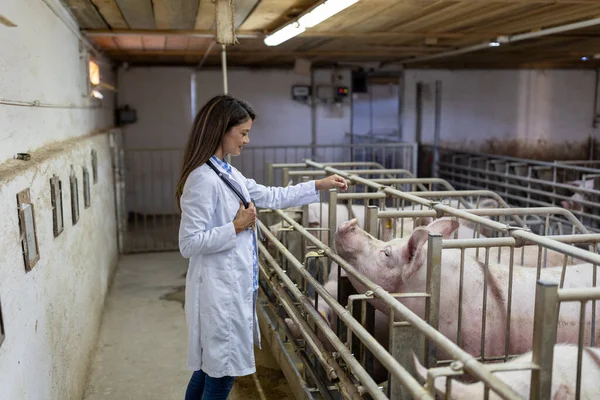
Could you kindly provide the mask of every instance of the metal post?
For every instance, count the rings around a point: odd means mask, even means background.
[[[337,203],[338,189],[329,189],[329,212],[328,219],[329,217],[328,224],[329,228],[328,243],[328,247],[334,248],[335,239],[335,233],[337,221]]]
[[[223,92],[224,94],[228,94],[228,84],[227,69],[226,50],[226,46],[222,44],[221,60],[222,64],[223,84]]]
[[[441,94],[442,86],[441,81],[437,80],[435,88],[435,118],[434,141],[434,154],[433,177],[439,177],[439,155],[440,135],[441,113]]]
[[[431,297],[426,300],[426,304],[425,315],[428,323],[437,330],[439,325],[440,294],[441,280],[442,237],[442,234],[431,234],[430,232],[428,242],[427,267],[426,291]],[[428,339],[425,344],[426,365],[433,368],[437,363],[437,350]]]
[[[284,187],[288,186],[289,170],[289,168],[283,168],[282,171],[282,186]]]
[[[557,333],[558,311],[558,284],[554,282],[547,282],[539,280],[536,285],[536,289],[532,357],[532,362],[540,368],[532,370],[531,379],[530,400],[536,400],[549,399],[551,394],[552,376],[554,346],[556,342]]]
[[[267,175],[266,182],[267,186],[273,186],[273,163],[271,162],[269,163],[267,163]]]
[[[367,218],[365,220],[365,225],[366,225],[365,229],[368,233],[377,238],[378,236],[378,210],[377,206],[368,206],[366,210],[367,214]]]
[[[424,337],[418,329],[406,322],[396,322],[390,321],[390,345],[389,352],[406,370],[414,376],[415,374],[412,361],[412,352],[414,351],[421,363],[423,363],[423,355]],[[413,399],[408,391],[401,386],[397,379],[388,374],[389,399],[408,400]],[[394,314],[393,310],[390,310],[390,315]]]

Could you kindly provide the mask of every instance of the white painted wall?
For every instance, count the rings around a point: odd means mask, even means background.
[[[127,104],[137,110],[138,122],[125,128],[129,163],[128,210],[142,213],[173,213],[176,208],[173,195],[180,168],[181,152],[163,150],[170,148],[183,148],[188,138],[193,117],[191,98],[191,68],[131,68],[127,70],[119,69],[119,105]],[[231,69],[228,73],[228,90],[230,94],[248,101],[257,114],[250,136],[250,146],[279,146],[310,145],[312,138],[311,109],[309,105],[291,100],[291,89],[293,84],[310,84],[310,77],[298,75],[291,70],[265,70]],[[344,151],[337,147],[345,141],[345,135],[350,129],[350,102],[347,98],[340,108],[323,104],[317,107],[316,132],[317,144],[332,145],[330,149],[316,155],[315,159],[328,160],[344,157]],[[277,162],[293,162],[312,156],[309,149],[298,150],[288,147],[286,159],[285,148],[274,154],[269,151],[251,156],[246,148],[246,154],[233,159],[233,164],[262,183],[265,176],[264,165],[267,159]],[[212,97],[223,92],[223,83],[221,69],[196,71],[196,111]],[[332,85],[332,70],[317,70],[315,74],[315,82],[319,85]],[[335,72],[333,83],[349,86],[350,76],[348,69]],[[131,149],[164,149],[159,152],[139,152]],[[133,166],[145,172],[132,174]]]
[[[80,52],[80,46],[72,31],[40,0],[2,0],[2,14],[18,26],[10,28],[0,24],[0,100],[31,102],[77,108],[46,108],[9,106],[0,104],[0,162],[13,157],[16,153],[32,151],[46,144],[88,134],[111,127],[113,123],[113,94],[103,90],[105,97],[101,108],[85,108],[91,105],[87,81],[87,59],[85,51]],[[114,84],[109,65],[102,65],[101,80]],[[52,0],[51,4],[60,2]]]
[[[105,297],[111,275],[117,263],[117,252],[113,181],[107,135],[97,135],[90,138],[76,139],[33,153],[31,162],[10,160],[0,166],[0,207],[6,211],[0,221],[0,250],[3,255],[0,265],[0,299],[7,338],[0,347],[0,398],[8,400],[78,400],[82,398],[89,364],[93,355]],[[33,269],[26,274],[21,246],[16,194],[29,187],[34,208],[40,259]],[[49,178],[56,174],[62,180],[64,231],[54,239]],[[98,182],[91,185],[91,206],[86,209],[83,203],[83,179],[82,166],[87,166],[92,179],[91,158],[92,147],[98,154]],[[79,183],[80,218],[76,225],[72,225],[69,178],[72,165]]]
[[[138,122],[126,128],[126,148],[179,148],[185,146],[193,117],[191,109],[190,77],[193,70],[186,68],[154,68],[119,69],[119,105],[128,104],[137,110]],[[250,137],[252,146],[307,145],[311,143],[311,109],[309,105],[291,100],[291,87],[295,84],[310,84],[310,77],[298,75],[291,70],[263,70],[233,69],[228,72],[228,90],[230,94],[248,101],[257,114]],[[350,127],[349,101],[345,100],[342,113],[330,111],[329,107],[319,106],[317,116],[317,144],[339,144]],[[223,93],[223,81],[221,70],[200,70],[196,75],[196,102],[198,109],[215,95]],[[317,84],[331,84],[331,70],[318,70],[315,79]],[[341,84],[349,85],[349,71],[343,70],[339,73],[342,77]]]
[[[427,85],[424,95],[423,138],[424,143],[433,143],[434,133],[435,80],[442,80],[441,139],[442,143],[463,147],[475,148],[490,141],[515,141],[525,144],[546,145],[585,141],[593,132],[592,128],[595,72],[587,70],[477,70],[460,71],[438,70],[406,70],[404,136],[408,140],[413,140],[416,130],[415,120],[416,92],[416,82],[423,82]]]
[[[0,400],[78,400],[82,398],[89,365],[95,348],[97,334],[110,275],[116,266],[117,256],[115,213],[110,153],[106,135],[88,135],[113,125],[113,95],[105,91],[101,108],[89,108],[86,59],[73,32],[41,0],[3,0],[1,14],[18,25],[14,28],[0,26],[0,102],[39,102],[53,107],[45,108],[0,104],[0,208],[5,211],[0,221],[0,296],[6,337],[0,348]],[[22,253],[17,211],[16,194],[26,188],[30,188],[35,214],[41,258],[33,270],[26,274]],[[64,232],[56,239],[53,234],[49,179],[55,173],[62,179],[63,192]],[[91,187],[91,208],[83,207],[82,165],[87,165],[91,175],[91,148],[98,153],[98,183]],[[69,174],[72,165],[79,179],[80,219],[75,226],[71,224]],[[11,159],[18,152],[28,152],[33,156],[30,162]],[[102,70],[103,80],[113,84],[110,69],[105,66]],[[64,14],[64,8],[59,8],[59,13]],[[68,23],[75,26],[72,18]]]

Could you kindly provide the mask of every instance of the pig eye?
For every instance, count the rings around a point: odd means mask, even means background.
[[[390,257],[390,250],[391,249],[387,248],[383,251],[386,257]]]

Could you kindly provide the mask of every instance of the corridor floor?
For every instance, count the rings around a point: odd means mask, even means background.
[[[84,400],[183,400],[190,373],[185,368],[187,335],[183,305],[184,297],[185,273],[188,263],[177,252],[167,253],[151,253],[122,256],[113,286],[107,299],[96,352],[93,362]],[[256,349],[257,371],[255,375],[238,378],[228,400],[262,400],[266,399],[293,400],[292,395],[284,377],[271,355]]]

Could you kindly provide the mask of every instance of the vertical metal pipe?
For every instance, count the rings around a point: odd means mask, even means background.
[[[439,177],[439,154],[440,136],[441,114],[441,97],[442,83],[438,79],[435,86],[435,118],[434,141],[434,154],[433,177]]]
[[[315,160],[316,151],[315,147],[317,143],[317,97],[316,92],[315,71],[311,66],[311,112],[311,158]]]
[[[398,87],[398,136],[400,141],[404,140],[403,139],[403,126],[404,112],[403,114],[404,106],[404,96],[405,80],[405,76],[404,69],[402,69],[399,74]]]
[[[426,301],[425,315],[430,326],[438,330],[439,322],[440,296],[441,280],[442,236],[443,235],[430,233],[428,241],[426,291],[430,296]],[[437,350],[428,339],[425,343],[426,365],[430,367],[437,365]]]
[[[534,322],[533,347],[532,362],[539,366],[539,369],[532,370],[531,378],[530,399],[535,400],[550,399],[551,390],[554,344],[556,344],[558,315],[558,285],[553,282],[538,281],[536,287]]]
[[[289,168],[283,168],[282,171],[282,186],[284,187],[288,186],[289,170]]]
[[[228,86],[227,67],[226,50],[226,46],[222,44],[221,60],[222,66],[223,86],[223,92],[224,94],[228,94]]]
[[[190,109],[191,121],[193,121],[195,117],[195,114],[197,110],[197,98],[196,94],[197,90],[197,75],[195,70],[192,70],[190,76]]]
[[[267,172],[266,185],[269,186],[273,186],[273,164],[274,163],[271,162],[267,163]]]
[[[365,223],[367,226],[365,230],[373,236],[378,238],[378,229],[377,225],[378,221],[378,210],[377,206],[371,205],[367,207],[367,218],[365,219]]]
[[[337,189],[329,189],[329,212],[328,219],[329,217],[328,224],[329,229],[328,242],[328,247],[333,248],[334,246],[335,238],[334,240],[335,235],[337,216],[337,196],[338,192]]]
[[[581,392],[582,370],[582,356],[584,344],[585,324],[586,305],[587,301],[581,301],[580,304],[579,335],[578,346],[577,367],[576,382],[576,394],[575,399],[578,400],[581,398]]]

